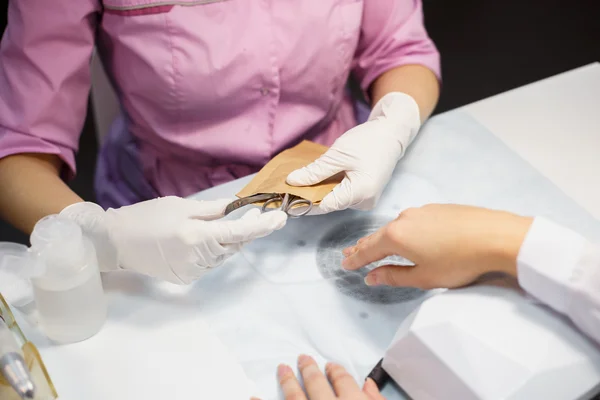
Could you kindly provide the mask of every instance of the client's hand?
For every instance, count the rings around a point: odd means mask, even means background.
[[[531,224],[533,219],[515,215],[510,213],[474,207],[446,204],[432,204],[420,208],[408,209],[401,213],[399,217],[371,235],[360,240],[357,245],[344,250],[345,259],[342,265],[345,269],[356,270],[370,263],[392,255],[400,255],[412,261],[416,266],[383,266],[370,272],[365,280],[368,285],[410,286],[424,289],[460,287],[469,284],[485,273],[498,271],[516,275],[516,260],[520,247]]]
[[[331,363],[327,364],[326,369],[327,378],[320,370],[317,364],[311,357],[302,355],[298,360],[298,364],[306,390],[306,395],[290,367],[285,365],[280,365],[278,369],[278,377],[284,396],[286,400],[333,400],[337,399],[344,400],[385,400],[374,383],[371,379],[367,379],[362,390],[346,370],[341,366]]]

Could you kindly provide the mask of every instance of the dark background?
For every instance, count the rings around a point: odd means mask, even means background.
[[[441,52],[443,73],[443,89],[437,113],[445,111],[596,61],[600,61],[600,0],[441,0],[424,0],[424,10],[427,29]],[[94,200],[92,187],[95,159],[97,148],[92,116],[88,115],[81,139],[81,144],[77,161],[79,173],[77,177],[71,184],[72,188],[86,200]],[[11,241],[28,242],[26,237],[0,221],[0,241]],[[0,2],[0,30],[5,31],[7,2]]]

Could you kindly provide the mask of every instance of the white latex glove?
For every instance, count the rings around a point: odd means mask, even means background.
[[[239,219],[221,221],[226,206],[232,200],[198,201],[169,196],[115,209],[104,210],[95,203],[76,203],[64,209],[61,214],[77,222],[88,237],[94,242],[102,271],[121,269],[132,270],[178,284],[187,284],[201,277],[207,270],[218,266],[235,253],[246,243],[254,239],[266,236],[284,226],[288,216],[280,211],[270,211],[262,214],[259,209],[252,209]]]
[[[340,184],[335,187],[310,214],[315,215],[351,208],[361,210],[369,210],[374,208],[390,178],[397,163],[404,154],[405,150],[416,135],[421,125],[418,105],[412,97],[404,93],[394,92],[386,95],[375,105],[369,117],[368,121],[351,129],[338,138],[327,152],[314,162],[307,166],[292,172],[287,178],[287,183],[294,186],[309,186],[320,182],[341,172],[345,172],[345,177]]]

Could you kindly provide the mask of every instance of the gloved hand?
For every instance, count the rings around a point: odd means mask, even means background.
[[[318,159],[309,165],[293,172],[287,177],[287,183],[294,186],[309,186],[320,182],[341,172],[345,172],[345,177],[340,184],[335,187],[310,214],[321,214],[351,208],[361,210],[369,210],[374,208],[390,178],[397,163],[404,154],[407,147],[416,135],[421,125],[418,105],[412,97],[403,93],[395,92],[386,94],[375,106],[369,117],[368,121],[349,130],[336,140],[329,150]]]
[[[81,226],[84,233],[94,242],[102,271],[121,269],[132,270],[178,284],[187,284],[201,277],[207,270],[218,266],[235,253],[246,243],[254,239],[266,236],[284,226],[288,216],[280,211],[270,211],[262,214],[259,209],[253,209],[237,220],[220,221],[226,206],[231,200],[199,201],[170,196],[146,201],[133,205],[105,211],[95,203],[78,203],[68,206],[60,214],[74,220]]]

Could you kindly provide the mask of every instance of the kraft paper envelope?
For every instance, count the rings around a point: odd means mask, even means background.
[[[287,193],[311,201],[316,205],[343,179],[343,173],[335,176],[315,185],[304,187],[298,187],[287,185],[286,180],[288,174],[297,169],[305,166],[316,160],[316,159],[327,151],[328,147],[309,141],[304,141],[296,146],[282,152],[275,157],[263,167],[247,186],[236,195],[241,198],[261,193],[276,193],[283,194]]]

